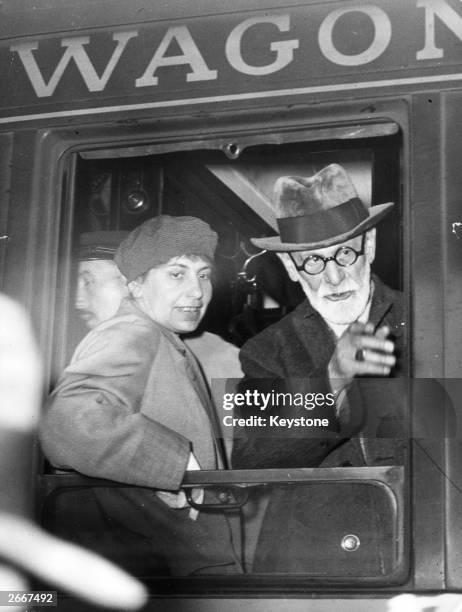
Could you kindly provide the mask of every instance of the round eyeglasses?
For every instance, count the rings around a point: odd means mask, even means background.
[[[329,261],[335,261],[336,264],[342,267],[347,267],[353,265],[359,257],[364,254],[365,234],[362,237],[361,250],[358,251],[349,246],[341,246],[332,257],[323,257],[317,254],[309,255],[305,258],[301,264],[297,264],[291,252],[290,254],[295,266],[298,271],[303,271],[310,275],[317,275],[324,271],[326,266]]]

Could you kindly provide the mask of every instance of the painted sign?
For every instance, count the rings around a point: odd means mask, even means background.
[[[141,25],[83,31],[74,31],[6,42],[0,46],[0,72],[4,86],[0,106],[0,123],[30,118],[114,112],[210,103],[305,94],[320,95],[362,89],[407,85],[416,87],[462,80],[462,2],[458,0],[382,0],[374,2],[320,2],[277,9],[201,16],[184,20],[149,22]]]

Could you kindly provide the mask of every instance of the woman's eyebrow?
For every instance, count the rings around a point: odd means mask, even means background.
[[[172,262],[167,264],[167,267],[179,267],[184,269],[188,269],[189,265],[183,263],[177,262]],[[201,270],[208,269],[213,269],[213,265],[209,263],[205,262],[204,261],[204,265],[197,269]]]

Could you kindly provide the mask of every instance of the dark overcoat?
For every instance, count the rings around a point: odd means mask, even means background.
[[[234,468],[352,467],[405,465],[409,444],[409,402],[411,392],[428,397],[428,390],[414,389],[408,380],[407,323],[402,294],[387,287],[378,278],[374,278],[374,291],[369,318],[374,324],[387,325],[395,345],[396,364],[388,379],[356,378],[349,389],[346,411],[338,417],[335,406],[324,406],[309,411],[299,406],[271,407],[285,417],[326,417],[329,422],[328,428],[302,428],[238,427],[235,432],[232,461]],[[301,572],[308,575],[346,577],[351,576],[384,577],[395,569],[396,538],[393,496],[383,488],[352,483],[309,483],[301,487],[290,485],[273,489],[263,524],[255,556],[254,570],[261,572]],[[329,388],[327,368],[336,346],[336,336],[306,300],[290,314],[247,342],[242,349],[240,357],[245,376],[241,390],[278,391],[327,393]],[[441,395],[437,391],[429,405],[428,415],[415,424],[419,436],[424,429],[436,431],[444,420],[435,408]],[[356,535],[361,543],[357,551],[351,553],[342,549],[342,539],[348,535]],[[244,405],[237,416],[246,417],[259,411]]]
[[[349,419],[342,423],[337,417],[335,406],[326,406],[308,411],[302,407],[279,408],[284,417],[328,418],[329,426],[325,429],[286,431],[241,427],[236,429],[232,460],[233,468],[319,467],[337,448],[334,465],[365,465],[366,461],[358,456],[364,454],[364,442],[360,445],[351,439],[355,433],[367,431],[367,437],[386,437],[403,433],[403,415],[392,402],[384,401],[381,385],[391,387],[388,381],[357,379],[349,392]],[[247,342],[241,350],[240,357],[245,377],[240,391],[248,389],[288,391],[303,393],[327,393],[330,389],[328,381],[327,368],[336,346],[336,336],[306,299],[294,311]],[[375,288],[371,305],[370,321],[390,327],[390,338],[394,340],[397,362],[390,376],[405,376],[407,371],[406,328],[402,294],[387,287],[379,279],[374,278]],[[367,464],[372,465],[383,464],[380,455],[383,449],[373,449],[374,443],[368,451],[373,454]],[[239,411],[239,416],[244,417],[254,414],[246,405]],[[290,445],[286,444],[289,435]],[[390,455],[385,458],[390,462]]]

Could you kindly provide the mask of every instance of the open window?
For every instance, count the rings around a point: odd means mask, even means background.
[[[75,153],[75,184],[62,235],[73,235],[62,247],[59,302],[56,307],[57,316],[53,373],[55,381],[87,330],[74,309],[77,273],[76,256],[81,233],[100,230],[130,230],[157,214],[194,215],[206,220],[219,235],[214,296],[200,329],[211,332],[238,346],[294,309],[305,298],[299,286],[289,280],[277,257],[272,253],[253,258],[259,251],[249,239],[277,233],[271,202],[274,181],[281,175],[311,176],[329,163],[339,163],[347,169],[362,200],[368,205],[395,201],[393,212],[378,226],[377,253],[372,270],[390,287],[407,292],[401,192],[401,160],[402,136],[397,124],[386,122],[367,126],[343,126],[267,136],[255,135],[233,141],[202,143],[195,148],[194,143],[157,144],[108,150],[89,150]],[[302,465],[290,470],[230,471],[188,474],[185,487],[203,486],[215,490],[231,522],[237,548],[250,584],[261,585],[289,579],[321,588],[338,584],[356,587],[372,584],[395,584],[405,580],[408,555],[407,513],[408,469],[406,449],[401,462],[378,465],[306,468]],[[51,473],[45,476],[43,521],[51,530],[89,545],[93,531],[107,531],[109,544],[115,525],[98,523],[86,499],[108,486],[108,482],[92,482],[75,475]],[[297,508],[278,535],[276,525],[285,519],[276,515],[276,508]],[[188,577],[186,590],[200,589],[202,577]],[[292,533],[291,551],[284,551],[284,534]],[[145,553],[132,541],[130,555],[135,558]],[[229,449],[233,430],[225,426],[223,434]],[[142,577],[162,581],[166,574],[147,576],[140,570]],[[217,571],[214,579],[219,585],[226,576]],[[217,405],[217,420],[223,419],[222,407]],[[314,533],[311,525],[313,515],[318,522]],[[199,513],[216,512],[213,508],[199,509]],[[80,510],[69,513],[70,506]]]
[[[62,260],[75,264],[80,233],[102,230],[130,230],[156,214],[195,215],[207,221],[219,234],[214,295],[201,328],[217,333],[239,346],[250,337],[294,308],[304,298],[301,289],[289,280],[276,256],[270,253],[249,263],[247,278],[256,277],[256,283],[248,282],[239,275],[246,261],[260,250],[251,244],[250,238],[277,234],[277,224],[270,204],[275,180],[282,175],[310,176],[329,163],[341,163],[351,175],[359,195],[368,206],[372,203],[396,202],[395,209],[380,224],[377,239],[377,252],[373,267],[378,276],[392,288],[402,290],[404,282],[402,231],[402,212],[399,205],[401,188],[400,167],[400,135],[396,124],[385,123],[382,129],[386,136],[377,137],[378,127],[369,128],[371,136],[348,140],[344,135],[354,132],[363,137],[367,130],[344,128],[342,138],[314,140],[315,130],[309,131],[309,142],[298,142],[304,135],[280,137],[282,144],[243,145],[228,142],[216,150],[181,151],[181,145],[158,147],[169,151],[148,155],[146,147],[81,153],[77,159],[72,222],[73,243],[63,245]],[[75,269],[63,275],[60,284],[66,288],[58,306],[55,373],[61,371],[87,327],[80,325],[73,306],[76,284]],[[252,311],[247,318],[243,312],[247,310]]]

